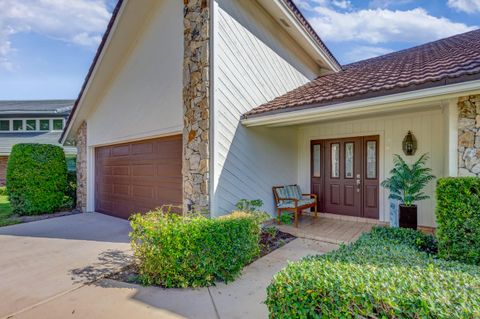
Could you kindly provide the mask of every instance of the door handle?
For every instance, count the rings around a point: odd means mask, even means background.
[[[356,185],[359,186],[360,186],[361,182],[360,179],[357,179],[356,181]]]

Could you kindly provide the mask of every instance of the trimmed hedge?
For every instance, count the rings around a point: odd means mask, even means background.
[[[32,215],[55,212],[64,206],[65,200],[65,191],[67,184],[67,169],[63,149],[59,146],[43,144],[17,144],[13,146],[8,162],[7,169],[7,190],[10,202],[12,206],[13,212],[22,215]]]
[[[457,178],[443,178],[438,180],[436,189],[437,199],[436,217],[438,226],[436,234],[439,242],[439,255],[443,258],[455,260],[480,265],[480,178],[470,177],[459,177]]]
[[[0,196],[3,196],[8,195],[7,191],[6,186],[0,186]]]
[[[360,237],[358,241],[347,246],[342,246],[336,251],[323,255],[306,258],[298,262],[290,263],[286,268],[275,275],[272,282],[267,289],[268,296],[266,302],[272,318],[478,318],[480,314],[480,267],[439,259],[434,255],[421,250],[435,251],[435,242],[431,237],[410,229],[386,228],[378,227]]]
[[[138,264],[141,281],[145,284],[150,285],[154,284],[166,287],[196,287],[213,285],[216,280],[231,281],[237,276],[243,267],[254,259],[260,253],[259,244],[261,224],[265,219],[264,213],[255,213],[235,212],[229,215],[213,219],[206,218],[200,215],[182,216],[171,214],[158,210],[142,215],[137,213],[131,217],[132,232],[130,234],[132,247]]]

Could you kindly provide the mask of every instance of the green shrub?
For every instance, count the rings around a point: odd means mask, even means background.
[[[7,187],[9,199],[12,206],[13,212],[22,215],[31,215],[55,212],[64,205],[64,199],[67,180],[67,171],[64,152],[62,148],[58,146],[42,144],[18,144],[13,147],[8,161],[7,170]]]
[[[341,246],[338,250],[324,255],[308,257],[298,262],[290,263],[286,268],[275,275],[272,282],[267,289],[268,296],[266,302],[272,318],[478,318],[480,314],[480,267],[439,259],[434,255],[418,250],[418,243],[423,241],[428,242],[431,238],[409,230],[374,228],[371,233],[366,233],[355,243]]]
[[[77,184],[76,171],[72,171],[68,170],[67,173],[67,185],[65,191],[65,195],[63,207],[69,209],[71,209],[75,207],[76,203],[76,198]]]
[[[289,225],[293,223],[293,221],[294,217],[293,217],[292,213],[286,212],[288,211],[283,211],[278,219],[281,224],[284,224]]]
[[[436,217],[438,226],[436,234],[439,244],[439,255],[443,258],[457,260],[468,263],[480,265],[480,178],[470,177],[461,177],[459,178],[442,178],[437,183],[437,200]]]
[[[0,186],[0,196],[4,196],[8,195],[7,192],[6,186]]]
[[[137,213],[131,217],[132,232],[130,234],[132,247],[138,264],[141,279],[144,284],[154,284],[166,287],[195,287],[212,285],[216,280],[231,281],[237,276],[243,267],[259,254],[259,241],[261,224],[266,218],[264,213],[254,213],[236,212],[220,218],[211,219],[198,215],[180,216],[159,210],[142,215]]]

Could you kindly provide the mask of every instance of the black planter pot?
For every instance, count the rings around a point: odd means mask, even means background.
[[[399,226],[404,228],[408,228],[417,229],[417,205],[407,206],[400,204],[399,207]]]

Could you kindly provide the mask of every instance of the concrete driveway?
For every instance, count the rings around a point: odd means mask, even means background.
[[[19,312],[23,312],[73,291],[94,280],[126,264],[131,256],[128,234],[130,230],[128,221],[96,213],[88,213],[61,217],[0,228],[0,318],[6,317]]]
[[[129,225],[127,221],[99,214],[79,214],[41,221],[0,228],[0,318],[19,319],[36,319],[40,318],[57,319],[74,318],[85,319],[96,318],[100,319],[159,318],[215,318],[219,319],[246,318],[268,318],[267,306],[262,302],[266,299],[266,289],[274,274],[287,265],[288,261],[297,260],[307,255],[320,254],[336,249],[337,245],[315,240],[298,238],[247,266],[237,280],[228,284],[220,283],[213,287],[194,289],[167,289],[129,284],[109,279],[99,279],[104,275],[128,263],[131,255],[128,239]]]
[[[194,289],[167,289],[156,287],[145,287],[134,284],[129,284],[109,279],[102,279],[51,299],[43,303],[14,315],[11,319],[36,319],[40,318],[57,319],[73,318],[84,319],[128,319],[132,318],[151,319],[183,319],[187,318],[202,319],[264,319],[268,318],[267,306],[263,303],[266,298],[266,288],[271,281],[273,275],[285,266],[289,260],[297,260],[307,255],[320,254],[336,249],[337,245],[306,239],[298,238],[277,250],[255,261],[244,269],[240,278],[228,284],[220,283],[213,287]]]

